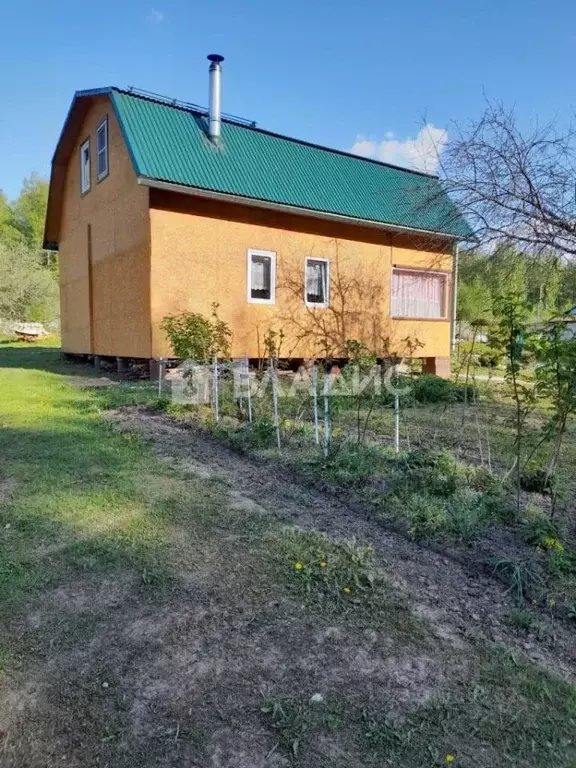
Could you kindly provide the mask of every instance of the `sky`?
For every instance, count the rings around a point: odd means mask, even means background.
[[[574,53],[576,46],[576,4],[571,0],[417,0],[406,2],[375,0],[291,0],[287,2],[250,0],[100,0],[97,4],[55,0],[18,0],[2,7],[2,41],[0,45],[0,188],[12,199],[18,194],[23,177],[35,171],[48,178],[52,154],[75,90],[112,85],[132,86],[205,106],[208,99],[207,53],[223,54],[223,110],[257,121],[260,127],[317,143],[431,171],[437,164],[436,150],[443,147],[455,128],[479,117],[487,97],[515,108],[521,127],[534,121],[567,123],[575,108]]]

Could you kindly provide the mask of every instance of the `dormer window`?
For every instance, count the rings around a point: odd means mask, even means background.
[[[90,144],[90,139],[88,139],[81,145],[80,152],[81,193],[84,194],[90,190],[91,182],[91,175]]]
[[[106,116],[97,127],[97,180],[99,181],[106,177],[109,171],[108,152],[108,122]]]

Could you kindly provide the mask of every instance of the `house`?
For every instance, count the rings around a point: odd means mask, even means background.
[[[553,318],[548,322],[554,324],[560,324],[562,327],[561,340],[570,340],[576,338],[576,305],[561,315]]]
[[[447,376],[450,356],[453,255],[458,242],[472,234],[435,177],[265,131],[249,122],[220,113],[222,57],[213,54],[210,58],[210,110],[138,91],[110,87],[76,92],[53,157],[44,247],[59,250],[62,340],[64,353],[117,359],[120,365],[131,359],[154,361],[172,354],[161,324],[165,316],[191,310],[209,316],[216,301],[219,315],[232,329],[232,356],[258,358],[265,355],[265,338],[272,331],[283,333],[281,358],[344,356],[346,340],[361,340],[375,350],[425,358],[425,370]]]

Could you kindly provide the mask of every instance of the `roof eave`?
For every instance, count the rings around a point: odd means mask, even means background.
[[[52,159],[52,163],[54,163],[57,157],[60,146],[68,128],[69,122],[78,101],[83,98],[104,95],[108,95],[114,90],[110,87],[101,87],[103,88],[89,89],[76,91],[73,97],[57,142],[56,147]]]
[[[139,175],[137,184],[156,189],[195,196],[225,202],[230,202],[243,205],[305,216],[344,223],[375,228],[391,232],[419,234],[418,235],[445,239],[453,242],[470,240],[469,238],[451,233],[410,227],[355,217],[280,203],[210,190],[204,188],[178,184]]]

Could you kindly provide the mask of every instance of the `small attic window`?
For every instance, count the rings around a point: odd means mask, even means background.
[[[87,193],[90,189],[91,181],[91,176],[90,167],[91,163],[90,158],[90,139],[88,139],[80,146],[80,170],[81,192],[83,194]]]
[[[97,180],[99,181],[106,177],[109,171],[108,154],[108,122],[106,116],[97,127]]]

